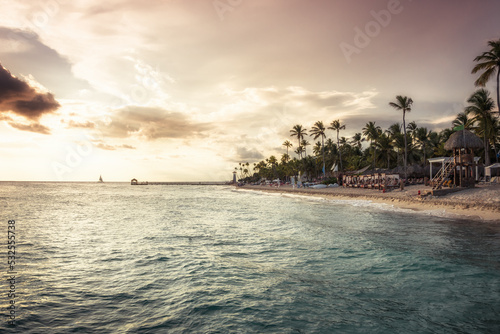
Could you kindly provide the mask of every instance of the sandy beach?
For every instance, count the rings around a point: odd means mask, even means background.
[[[378,190],[339,187],[333,188],[314,189],[310,188],[295,189],[288,185],[278,187],[272,186],[260,186],[246,185],[240,188],[244,189],[270,192],[289,193],[314,196],[318,196],[329,199],[350,200],[355,199],[387,204],[400,208],[409,209],[417,211],[428,210],[444,211],[452,215],[456,215],[465,218],[478,219],[496,223],[500,223],[500,184],[494,185],[479,185],[474,188],[467,189],[443,196],[418,196],[419,191],[423,193],[431,188],[421,185],[414,185],[405,187],[402,191],[399,189],[384,193]]]

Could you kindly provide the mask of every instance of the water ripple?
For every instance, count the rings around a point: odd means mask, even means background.
[[[0,187],[0,198],[5,198],[8,215],[16,218],[19,242],[17,331],[21,333],[394,333],[499,333],[500,328],[500,228],[485,223],[377,209],[372,205],[338,201],[317,201],[302,197],[287,197],[235,191],[224,187],[132,187],[126,184],[9,183],[8,187]],[[8,330],[5,322],[0,324],[0,333]],[[0,306],[4,309],[7,305],[3,299]]]

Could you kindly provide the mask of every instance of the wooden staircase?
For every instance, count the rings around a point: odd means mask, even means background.
[[[444,165],[434,177],[431,181],[431,185],[433,185],[433,190],[440,189],[441,189],[447,177],[449,176],[456,166],[454,159],[452,159]]]

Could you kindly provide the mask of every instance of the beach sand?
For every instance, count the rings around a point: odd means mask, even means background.
[[[313,188],[293,189],[291,185],[286,185],[278,187],[272,186],[258,186],[246,185],[240,188],[244,189],[283,193],[291,193],[304,195],[317,196],[328,199],[351,200],[363,200],[391,205],[396,207],[418,211],[428,210],[445,212],[450,215],[464,218],[477,219],[500,224],[500,184],[494,185],[479,185],[474,188],[467,189],[443,196],[418,196],[419,189],[422,193],[432,188],[421,185],[416,185],[408,186],[402,191],[399,189],[384,193],[378,190],[340,187],[334,188],[312,189]]]

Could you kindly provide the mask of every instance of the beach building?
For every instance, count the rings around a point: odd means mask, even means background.
[[[485,168],[485,179],[486,181],[490,181],[492,178],[496,176],[496,177],[500,176],[500,163],[495,163],[491,165],[486,167]]]
[[[474,149],[481,149],[483,146],[483,142],[478,136],[467,130],[461,130],[452,134],[445,144],[444,149],[453,151],[453,155],[450,159],[444,158],[436,158],[433,162],[441,162],[442,167],[438,174],[430,181],[434,189],[440,189],[445,185],[459,187],[474,187],[477,177],[477,168],[479,158],[475,158],[474,153]]]

